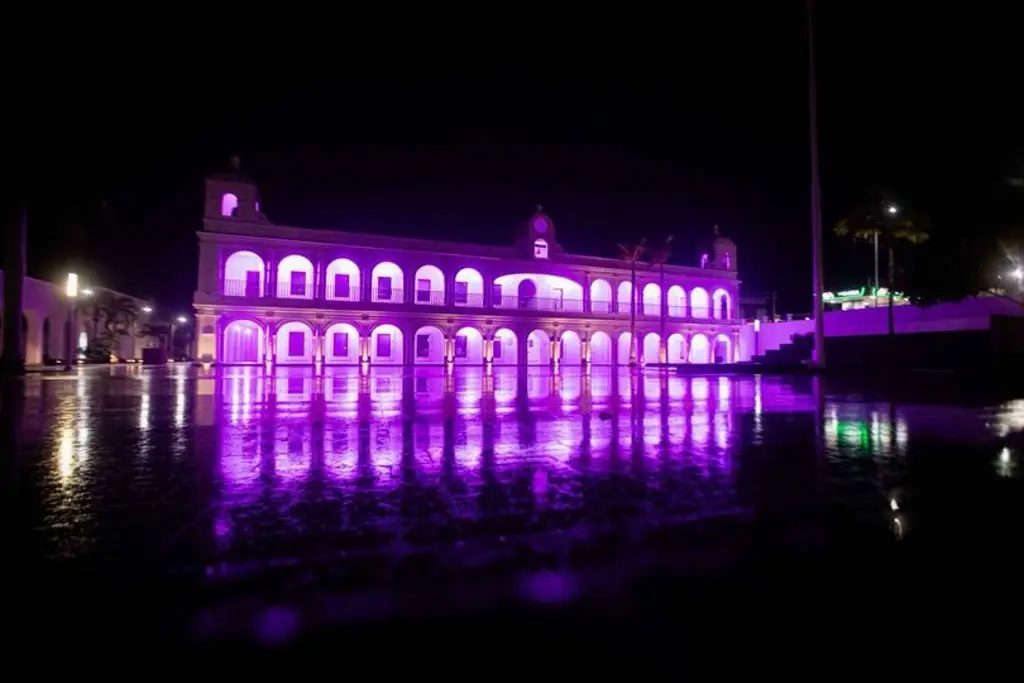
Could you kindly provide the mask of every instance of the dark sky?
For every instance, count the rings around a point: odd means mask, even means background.
[[[810,310],[809,186],[804,2],[760,3],[721,2],[703,10],[666,7],[666,15],[578,17],[563,30],[548,18],[468,16],[346,26],[327,40],[266,23],[258,33],[241,26],[232,34],[128,46],[96,39],[56,72],[48,87],[30,89],[15,143],[20,178],[31,199],[30,274],[57,278],[71,266],[97,282],[160,301],[161,308],[187,308],[195,284],[196,230],[201,226],[202,178],[237,154],[260,185],[263,210],[278,223],[503,244],[539,202],[554,220],[564,248],[611,257],[616,241],[676,235],[675,263],[694,263],[715,222],[738,243],[741,276],[748,290],[778,291],[783,310]],[[1011,7],[951,4],[828,2],[818,15],[820,120],[825,223],[829,227],[871,184],[885,186],[933,216],[937,238],[972,229],[986,189],[1024,156],[1021,52],[1013,52]],[[870,251],[827,235],[827,282],[834,290],[863,284],[871,271]],[[320,32],[309,20],[302,30]]]

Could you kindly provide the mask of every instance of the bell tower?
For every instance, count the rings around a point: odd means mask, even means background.
[[[546,260],[562,251],[561,246],[557,243],[554,224],[548,215],[544,213],[542,205],[537,205],[535,213],[526,224],[519,242],[519,246],[527,257],[538,260]]]
[[[206,219],[227,220],[235,220],[245,222],[260,222],[266,220],[260,211],[257,187],[250,177],[242,170],[239,156],[232,156],[229,170],[213,174],[206,179],[204,215]]]

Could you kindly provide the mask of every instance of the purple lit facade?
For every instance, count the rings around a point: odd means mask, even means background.
[[[199,277],[194,301],[197,318],[197,358],[203,362],[230,365],[457,365],[626,366],[630,364],[630,274],[627,262],[565,253],[557,242],[554,222],[540,211],[524,225],[516,245],[497,247],[273,225],[259,210],[257,186],[235,172],[207,179],[204,228],[200,233]],[[644,265],[637,274],[636,309],[637,360],[638,364],[727,363],[736,361],[741,320],[736,315],[739,287],[735,244],[719,236],[698,267],[665,266],[664,271]]]

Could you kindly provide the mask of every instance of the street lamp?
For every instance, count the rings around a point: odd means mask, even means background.
[[[149,306],[143,306],[141,310],[143,310],[141,311],[148,314],[153,312],[153,308]]]
[[[187,324],[188,318],[183,315],[177,315],[172,321],[170,325],[170,333],[169,337],[168,350],[172,360],[174,356],[174,349],[175,331],[176,325],[182,325]]]
[[[79,292],[78,285],[78,277],[76,273],[70,272],[67,275],[65,293],[69,300],[68,318],[66,323],[65,356],[66,369],[70,370],[74,362],[74,351],[75,347],[74,334],[74,322],[77,297]]]

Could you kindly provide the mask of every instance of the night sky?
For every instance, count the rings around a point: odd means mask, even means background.
[[[61,66],[48,84],[29,91],[14,146],[21,192],[30,198],[29,274],[57,279],[72,266],[93,282],[157,300],[163,310],[188,310],[195,283],[196,237],[201,224],[203,176],[225,168],[234,153],[259,183],[263,210],[275,223],[506,244],[539,202],[554,220],[561,244],[570,251],[613,257],[617,241],[676,236],[675,263],[695,263],[716,222],[738,245],[741,278],[747,291],[777,291],[781,310],[810,310],[810,251],[804,2],[722,3],[706,8],[635,17],[577,17],[572,28],[555,27],[550,17],[429,17],[394,27],[346,29],[327,42],[268,23],[249,40],[241,27],[233,38],[177,39],[166,46],[104,44]],[[952,244],[956,235],[979,229],[987,190],[1024,158],[1023,68],[1009,7],[983,15],[975,5],[920,5],[928,11],[895,10],[897,3],[831,2],[818,15],[820,118],[824,218],[827,229],[873,184],[888,188],[933,217],[936,245]],[[866,283],[871,271],[870,249],[826,235],[827,286],[836,290]]]

